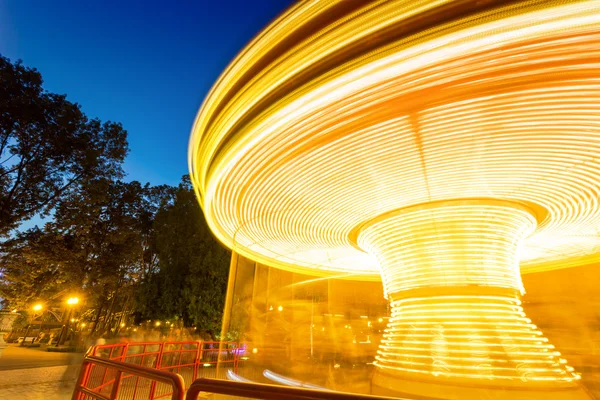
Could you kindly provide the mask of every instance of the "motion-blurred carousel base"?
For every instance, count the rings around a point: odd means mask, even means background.
[[[487,386],[461,385],[439,384],[432,381],[420,381],[413,379],[404,379],[399,376],[394,376],[379,370],[375,372],[372,382],[371,393],[374,395],[416,399],[424,399],[431,398],[449,400],[483,399],[490,400],[567,400],[589,400],[594,398],[588,392],[579,385],[575,384],[569,388],[557,389],[544,389],[500,388],[496,386]]]

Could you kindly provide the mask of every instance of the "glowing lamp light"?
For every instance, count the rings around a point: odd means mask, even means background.
[[[67,304],[70,305],[75,305],[79,303],[79,298],[77,297],[70,297],[69,299],[68,297]]]
[[[253,354],[257,354],[258,353],[258,349],[257,348],[253,348],[252,351]]]
[[[32,309],[35,311],[41,311],[43,309],[43,305],[41,304],[37,304],[32,307]]]
[[[120,323],[120,327],[125,327],[125,323]]]
[[[451,21],[437,24],[435,16],[448,15],[438,2],[413,2],[398,0],[356,6],[353,16],[320,27],[319,23],[330,10],[328,2],[304,2],[283,14],[235,59],[206,98],[193,127],[188,156],[192,180],[210,228],[221,241],[243,256],[273,267],[325,277],[345,275],[348,279],[381,280],[392,311],[377,357],[374,385],[400,388],[408,380],[417,394],[427,394],[427,384],[503,388],[553,397],[565,391],[579,395],[578,376],[524,314],[520,300],[524,290],[520,274],[569,267],[600,261],[600,67],[600,1],[524,1],[485,10],[481,2],[471,2]],[[427,13],[425,25],[414,32],[401,31],[421,13]],[[291,37],[295,45],[289,49],[278,44]],[[444,6],[464,6],[465,2],[447,1]],[[415,382],[427,382],[420,393]],[[477,398],[475,391],[462,397]]]
[[[284,308],[280,305],[279,307],[278,305],[278,311],[280,311],[280,313],[283,309]]]
[[[162,324],[161,323],[160,321],[156,321],[155,324],[156,327],[158,327]]]

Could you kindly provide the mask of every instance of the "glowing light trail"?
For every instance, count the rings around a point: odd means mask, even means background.
[[[381,371],[466,383],[488,380],[494,385],[551,388],[572,387],[578,378],[523,314],[518,297],[523,293],[520,273],[567,267],[600,260],[600,13],[599,1],[523,1],[500,7],[495,2],[399,1],[382,2],[309,1],[293,7],[256,38],[229,67],[212,90],[196,120],[190,145],[190,171],[209,225],[220,240],[244,256],[274,267],[321,276],[349,275],[353,279],[382,279],[393,310],[377,365]]]

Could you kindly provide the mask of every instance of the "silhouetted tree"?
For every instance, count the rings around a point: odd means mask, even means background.
[[[122,174],[121,165],[128,151],[127,134],[120,124],[109,122],[103,123],[97,119],[88,119],[78,105],[67,100],[66,96],[48,92],[42,88],[42,76],[37,70],[23,66],[21,62],[11,63],[9,59],[0,56],[0,236],[5,236],[22,222],[39,213],[48,214],[68,190],[93,178],[119,178]]]
[[[158,271],[147,276],[142,282],[136,293],[136,308],[141,319],[162,319],[181,318],[187,326],[192,324],[214,336],[220,332],[230,259],[230,252],[221,245],[211,234],[195,195],[189,178],[185,176],[175,192],[172,201],[156,213],[154,231],[158,262]]]

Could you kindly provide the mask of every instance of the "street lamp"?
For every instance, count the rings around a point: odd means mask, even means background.
[[[68,299],[67,302],[68,305],[75,305],[79,303],[79,298],[77,297],[72,297]]]
[[[36,311],[40,312],[43,308],[43,304],[40,303],[33,305],[32,310],[35,312],[31,314],[30,320],[29,323],[27,327],[25,335],[22,342],[20,343],[20,347],[24,346],[26,340],[32,324],[34,319],[35,319],[35,313]],[[32,342],[33,344],[33,339]]]
[[[66,323],[62,326],[57,342],[55,347],[59,347],[63,339],[64,333],[68,328],[69,323],[71,318],[71,314],[73,310],[73,307],[79,303],[79,298],[75,296],[73,297],[69,297],[67,300],[67,304],[69,307],[69,311],[66,319]]]

